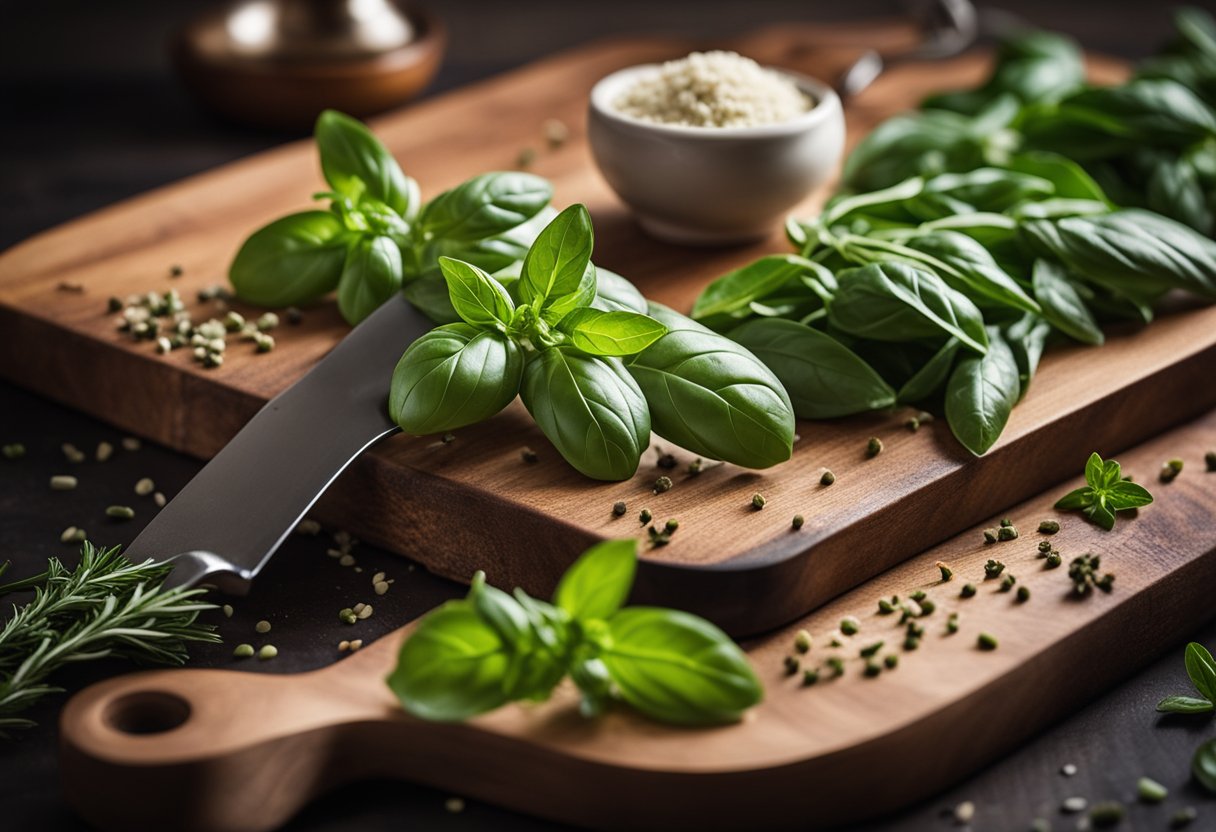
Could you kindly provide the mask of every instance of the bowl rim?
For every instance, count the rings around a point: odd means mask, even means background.
[[[816,128],[823,123],[843,115],[842,106],[838,95],[830,85],[814,77],[780,67],[761,65],[793,81],[802,92],[815,100],[814,106],[794,118],[785,121],[759,125],[727,127],[710,127],[661,123],[634,118],[615,108],[610,98],[631,80],[660,69],[663,63],[648,63],[628,66],[614,71],[603,77],[592,87],[589,97],[589,107],[597,115],[607,120],[634,128],[683,139],[713,141],[725,139],[759,139],[789,136]]]

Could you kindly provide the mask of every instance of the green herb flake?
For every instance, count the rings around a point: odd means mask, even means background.
[[[657,478],[653,486],[653,493],[657,495],[669,491],[673,486],[673,482],[671,478],[665,475]]]
[[[1045,534],[1053,535],[1059,532],[1060,528],[1059,522],[1055,520],[1044,520],[1040,522],[1038,529],[1039,532]]]
[[[819,671],[818,667],[813,669],[807,669],[803,671],[802,682],[802,686],[811,686],[815,684],[819,681]]]
[[[941,581],[946,582],[952,580],[954,574],[952,569],[945,563],[941,561],[937,561],[934,566],[940,571]]]
[[[811,634],[805,629],[799,629],[795,635],[793,644],[795,650],[799,653],[805,654],[811,649],[813,642]]]
[[[898,654],[889,654],[884,657],[883,662],[886,669],[890,670],[894,669],[898,666],[899,660]]]
[[[989,651],[997,649],[998,643],[996,637],[988,633],[984,632],[977,635],[977,645],[980,650]]]
[[[873,458],[880,454],[883,449],[883,443],[878,437],[870,437],[867,443],[866,450],[866,456],[869,458]]]
[[[1059,567],[1062,562],[1062,557],[1058,552],[1053,550],[1047,557],[1045,563],[1045,568],[1052,569]]]
[[[854,616],[846,616],[840,623],[839,628],[841,633],[845,635],[850,636],[857,634],[860,630],[860,621]]]
[[[1005,569],[1005,563],[990,558],[985,564],[984,569],[985,575],[985,579],[993,579],[999,577]]]
[[[874,678],[881,674],[882,670],[882,665],[872,660],[866,660],[863,670],[863,675],[867,678]]]
[[[528,446],[520,450],[521,459],[526,463],[531,464],[538,462],[539,458],[538,454]]]
[[[1198,817],[1198,812],[1194,807],[1188,806],[1176,811],[1170,818],[1169,825],[1171,829],[1182,829],[1187,827],[1195,821]]]
[[[865,658],[873,657],[883,647],[884,643],[883,641],[878,641],[861,648],[859,652],[860,657]]]
[[[1002,525],[998,530],[997,537],[998,541],[1010,541],[1018,538],[1019,534],[1017,528],[1012,525]]]
[[[1216,471],[1216,450],[1210,450],[1205,453],[1204,458],[1207,472],[1211,473]]]
[[[1117,825],[1124,819],[1126,811],[1123,805],[1115,801],[1107,801],[1093,805],[1089,813],[1089,820],[1094,828],[1110,828]]]
[[[641,525],[649,524],[653,518],[652,512],[646,508],[642,508],[639,514],[639,521]]]
[[[1005,573],[1000,581],[999,591],[1003,592],[1007,592],[1011,591],[1016,583],[1016,577],[1010,573]]]
[[[750,504],[753,509],[758,511],[764,508],[767,502],[766,498],[761,494],[757,492],[751,496]]]
[[[105,510],[105,515],[110,518],[125,521],[133,519],[135,515],[134,511],[131,507],[119,505],[110,505]]]
[[[1016,597],[1017,603],[1026,603],[1030,598],[1031,593],[1029,588],[1025,585],[1021,585],[1017,587]]]
[[[783,663],[784,671],[787,676],[792,676],[798,673],[800,669],[800,660],[794,656],[785,656],[783,659]]]
[[[995,544],[998,538],[996,529],[987,529],[983,531],[984,544]]]
[[[963,586],[960,591],[960,598],[971,598],[977,594],[977,589],[975,585],[971,583],[963,584]]]
[[[236,646],[232,654],[234,658],[249,658],[255,656],[255,649],[251,644],[243,643]]]
[[[623,501],[618,501],[613,504],[612,512],[613,516],[618,517],[624,516],[627,512],[627,504]]]
[[[1169,791],[1164,785],[1148,777],[1140,777],[1137,782],[1137,794],[1139,799],[1143,802],[1153,804],[1162,802],[1168,797]]]
[[[825,487],[834,484],[836,478],[833,472],[825,469],[821,475],[820,480],[820,484]]]
[[[795,514],[791,522],[792,529],[797,530],[801,529],[805,522],[803,515],[799,514]]]

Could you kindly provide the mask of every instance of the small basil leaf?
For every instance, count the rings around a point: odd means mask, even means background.
[[[721,277],[710,283],[695,301],[691,313],[693,320],[701,320],[746,309],[749,303],[772,293],[804,274],[810,268],[806,259],[795,255],[784,254],[766,256]]]
[[[439,195],[423,208],[419,220],[424,234],[456,241],[472,242],[500,235],[524,223],[547,205],[552,195],[552,187],[545,179],[530,174],[514,172],[495,172],[481,175]]]
[[[523,699],[537,701],[546,700],[565,672],[564,665],[553,652],[539,645],[529,612],[512,596],[485,583],[485,574],[479,571],[474,577],[468,597],[478,615],[495,631],[510,656],[502,684],[509,701]]]
[[[1066,270],[1059,264],[1048,260],[1036,259],[1033,269],[1033,283],[1035,295],[1043,309],[1043,315],[1051,325],[1073,338],[1086,344],[1099,345],[1104,344],[1104,336],[1093,316],[1068,278]]]
[[[1121,465],[1115,460],[1104,460],[1102,469],[1100,490],[1107,494],[1111,487],[1122,480],[1121,469]]]
[[[446,282],[453,307],[464,321],[477,328],[503,330],[511,320],[515,309],[514,304],[504,287],[488,274],[475,266],[445,257],[440,259],[439,266]]]
[[[510,700],[504,685],[510,661],[509,651],[493,628],[477,613],[468,600],[450,601],[423,617],[401,648],[396,667],[386,681],[408,712],[420,718],[443,721],[460,720],[495,709]]]
[[[667,332],[666,327],[647,315],[621,311],[607,312],[585,307],[571,312],[560,321],[558,328],[570,336],[570,342],[576,347],[592,355],[625,356],[637,353],[649,346]]]
[[[348,252],[338,287],[338,306],[343,317],[350,325],[356,325],[387,301],[400,289],[402,280],[402,266],[400,249],[394,241],[386,236],[362,237],[355,241]]]
[[[467,324],[459,323],[438,327],[413,342],[400,359],[393,374],[389,399],[390,417],[409,434],[422,435],[445,432],[484,420],[498,412],[513,400],[519,391],[525,360],[518,346],[501,334],[477,329]]]
[[[1144,506],[1153,502],[1153,497],[1144,487],[1137,484],[1125,481],[1121,481],[1109,487],[1107,494],[1107,500],[1112,509],[1119,511]]]
[[[791,457],[795,420],[790,400],[780,381],[757,357],[743,347],[668,308],[652,302],[648,314],[667,327],[668,332],[647,349],[629,359],[626,367],[646,395],[655,432],[682,448],[708,458],[728,461],[748,468],[766,468]]]
[[[635,539],[628,539],[603,541],[588,549],[562,576],[554,595],[554,603],[577,620],[607,619],[620,609],[627,598],[633,583],[637,560]]]
[[[608,622],[610,639],[600,656],[622,698],[635,709],[650,717],[677,724],[713,724],[737,721],[745,710],[761,701],[763,690],[743,652],[720,630],[705,620],[677,611],[645,607],[630,607],[617,612]]]
[[[1168,696],[1159,701],[1156,707],[1159,712],[1188,714],[1203,713],[1211,713],[1214,709],[1213,702],[1206,699],[1184,696]]]
[[[1216,739],[1209,739],[1200,745],[1195,751],[1192,762],[1192,772],[1197,780],[1209,793],[1216,794]]]
[[[990,328],[987,354],[980,356],[968,355],[963,357],[954,368],[947,384],[945,400],[945,412],[952,431],[959,441],[974,454],[982,455],[997,441],[1020,394],[1020,383],[1017,363],[1013,353],[997,329]]]
[[[1088,486],[1076,489],[1058,500],[1053,507],[1060,510],[1074,510],[1083,508],[1092,504],[1095,498],[1092,488]]]
[[[988,342],[981,313],[966,296],[950,288],[937,275],[896,262],[886,262],[844,271],[839,274],[840,288],[828,307],[828,317],[832,324],[849,334],[881,341],[900,341],[935,337],[943,333],[955,336],[968,348],[982,354],[987,350]]]
[[[1216,662],[1209,651],[1202,645],[1196,642],[1190,642],[1187,647],[1185,653],[1185,666],[1192,682],[1200,694],[1211,701],[1216,701]]]
[[[629,311],[643,314],[647,313],[647,301],[641,293],[630,281],[620,275],[596,266],[596,296],[591,305],[605,311]]]
[[[776,375],[788,393],[796,416],[803,419],[826,419],[887,407],[895,403],[895,392],[867,362],[829,335],[794,321],[772,319],[748,321],[728,334],[730,338],[754,354]]]
[[[1085,507],[1082,512],[1089,520],[1105,530],[1109,531],[1112,530],[1115,524],[1115,516],[1113,511],[1106,505],[1103,497],[1100,494],[1097,501]]]
[[[573,467],[588,477],[601,480],[622,480],[630,478],[636,471],[642,454],[649,442],[650,416],[643,393],[618,358],[589,356],[569,346],[558,346],[542,350],[529,358],[524,373],[520,396],[539,428]]]
[[[536,306],[539,312],[560,300],[586,293],[586,278],[594,243],[591,220],[585,206],[577,204],[564,209],[540,233],[524,258],[519,289],[521,301]],[[590,296],[585,299],[584,304],[595,296],[594,271],[591,269]]]
[[[951,287],[979,301],[984,300],[1023,311],[1040,313],[1040,305],[1025,292],[1019,283],[998,265],[987,248],[969,236],[957,231],[942,230],[930,234],[918,235],[907,240],[905,246],[928,255],[946,268],[933,268],[933,263],[928,264]]]
[[[357,202],[366,195],[384,204],[400,215],[408,218],[417,210],[419,203],[418,187],[415,181],[404,174],[395,159],[369,129],[359,121],[334,110],[324,110],[318,118],[314,129],[324,177],[333,189]]]
[[[1094,451],[1088,459],[1085,467],[1084,474],[1087,483],[1095,489],[1099,488],[1102,484],[1102,477],[1104,469],[1104,462],[1100,456]]]
[[[957,338],[950,338],[900,389],[896,397],[899,402],[910,403],[923,401],[929,399],[947,382],[954,364],[955,357],[961,345]]]
[[[346,255],[347,232],[340,219],[332,212],[310,211],[285,216],[254,232],[242,245],[229,269],[229,278],[238,297],[256,305],[277,307],[310,302],[333,290],[338,285]]]
[[[1028,151],[1013,155],[1004,166],[1011,170],[1034,175],[1049,180],[1053,185],[1055,198],[1098,201],[1109,205],[1109,201],[1101,187],[1080,165],[1063,155],[1046,151]]]

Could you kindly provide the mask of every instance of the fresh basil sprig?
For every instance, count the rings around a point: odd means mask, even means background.
[[[1092,522],[1109,531],[1115,526],[1115,512],[1138,508],[1153,503],[1153,497],[1144,487],[1123,477],[1119,463],[1113,460],[1104,460],[1094,451],[1085,465],[1086,486],[1074,490],[1057,501],[1055,508],[1062,510],[1080,510]]]
[[[315,196],[330,201],[330,211],[311,211],[288,215],[254,232],[240,248],[230,267],[229,278],[239,298],[261,306],[282,306],[309,303],[336,289],[339,309],[348,323],[357,324],[400,289],[425,313],[441,324],[458,321],[439,271],[439,258],[449,255],[494,271],[521,259],[540,228],[529,222],[537,218],[547,221],[552,215],[545,211],[553,191],[547,180],[515,171],[480,175],[422,204],[417,182],[403,173],[396,160],[364,124],[329,109],[317,119],[315,134],[323,175],[332,190]]]
[[[747,349],[661,306],[649,305],[626,279],[592,266],[593,231],[587,209],[577,204],[561,212],[540,233],[517,267],[492,275],[473,264],[443,256],[439,261],[451,305],[462,321],[432,330],[408,347],[393,375],[389,405],[391,417],[406,431],[417,435],[448,431],[487,419],[519,396],[541,430],[574,468],[594,479],[619,480],[633,476],[653,430],[694,453],[754,468],[767,467],[790,458],[795,422],[788,397],[777,378]]]
[[[1163,698],[1157,705],[1156,709],[1161,712],[1186,714],[1211,713],[1216,707],[1216,662],[1206,647],[1196,642],[1192,642],[1187,645],[1185,652],[1185,666],[1189,677],[1200,697],[1176,695]]]
[[[581,712],[594,717],[618,699],[653,720],[682,725],[709,725],[736,721],[763,698],[762,687],[743,653],[724,632],[703,619],[684,612],[654,607],[624,607],[636,572],[636,542],[632,539],[603,541],[585,552],[561,578],[551,603],[535,599],[518,589],[512,595],[486,585],[484,573],[476,573],[467,598],[449,602],[423,617],[402,646],[397,665],[387,681],[407,712],[428,720],[462,720],[516,701],[546,701],[562,678],[569,675],[582,695]]]

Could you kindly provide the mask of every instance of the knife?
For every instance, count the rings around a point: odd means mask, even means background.
[[[387,399],[393,369],[407,346],[435,326],[399,293],[351,331],[335,348],[301,379],[269,401],[145,528],[125,551],[135,563],[149,558],[174,564],[163,587],[189,586],[204,580],[225,592],[243,594],[289,533],[339,474],[366,449],[400,429],[388,416]]]

